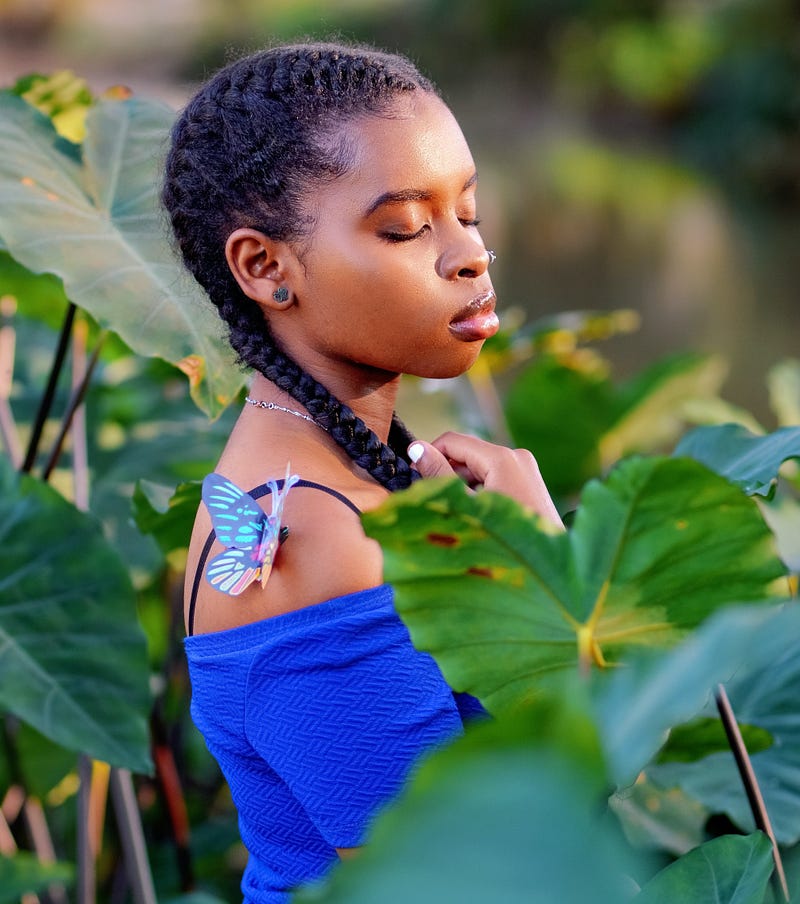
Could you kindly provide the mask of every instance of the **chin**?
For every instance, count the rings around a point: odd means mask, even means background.
[[[426,362],[422,365],[418,362],[413,366],[403,371],[407,374],[421,378],[430,379],[451,379],[463,375],[473,366],[479,355],[483,342],[470,344],[469,354],[463,354],[457,358],[452,358],[448,360],[437,359]]]

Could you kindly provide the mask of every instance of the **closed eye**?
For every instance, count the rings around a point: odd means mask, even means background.
[[[430,229],[429,224],[424,224],[420,229],[413,233],[405,233],[388,231],[381,234],[384,239],[390,242],[397,243],[411,241],[420,237],[426,231]],[[460,218],[459,221],[464,227],[477,227],[481,221],[477,218]]]
[[[421,236],[424,232],[430,228],[428,224],[424,224],[420,229],[413,233],[387,232],[382,233],[383,238],[390,242],[403,242],[413,240]]]

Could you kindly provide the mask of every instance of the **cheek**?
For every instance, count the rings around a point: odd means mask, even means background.
[[[316,276],[308,281],[308,303],[318,312],[324,309],[324,317],[317,321],[318,338],[325,346],[345,343],[354,351],[384,357],[393,350],[405,360],[416,352],[419,358],[449,346],[447,326],[451,307],[442,302],[443,287],[432,262],[403,248],[385,247],[371,248],[368,254],[354,253],[353,244],[331,238],[327,246],[331,252],[314,259],[313,266]]]
[[[349,314],[357,318],[359,323],[373,330],[382,328],[395,334],[398,327],[404,327],[411,332],[421,329],[433,329],[434,325],[440,325],[444,315],[441,305],[437,303],[435,273],[428,278],[420,267],[398,267],[391,268],[364,268],[350,273],[348,278],[337,278],[331,288],[335,290],[345,316]]]

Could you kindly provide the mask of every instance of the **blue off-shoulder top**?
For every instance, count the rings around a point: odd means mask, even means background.
[[[227,780],[238,813],[241,836],[250,856],[241,882],[245,904],[285,904],[292,889],[323,877],[337,860],[335,849],[361,845],[377,812],[400,792],[421,755],[461,734],[465,720],[484,712],[476,698],[451,692],[433,658],[414,649],[407,630],[394,609],[392,587],[386,584],[229,630],[186,637],[185,642],[192,687],[191,714]]]

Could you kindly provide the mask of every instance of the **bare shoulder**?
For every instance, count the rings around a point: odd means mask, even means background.
[[[195,581],[198,565],[204,570],[208,561],[224,548],[214,539],[206,564],[200,562],[201,551],[212,531],[211,519],[203,504],[198,511],[193,531],[187,566],[186,595],[187,618],[192,586],[197,583],[194,620],[194,634],[223,630],[270,617],[374,586],[382,583],[382,557],[379,545],[365,536],[358,512],[377,506],[387,496],[386,491],[372,482],[335,474],[333,481],[325,481],[313,472],[307,477],[301,471],[302,483],[290,488],[285,500],[282,522],[288,529],[288,537],[278,550],[272,571],[264,588],[256,581],[238,596],[232,597],[212,587],[202,575]],[[271,500],[268,493],[256,501],[266,513],[271,512]],[[232,481],[245,489],[247,474]]]

